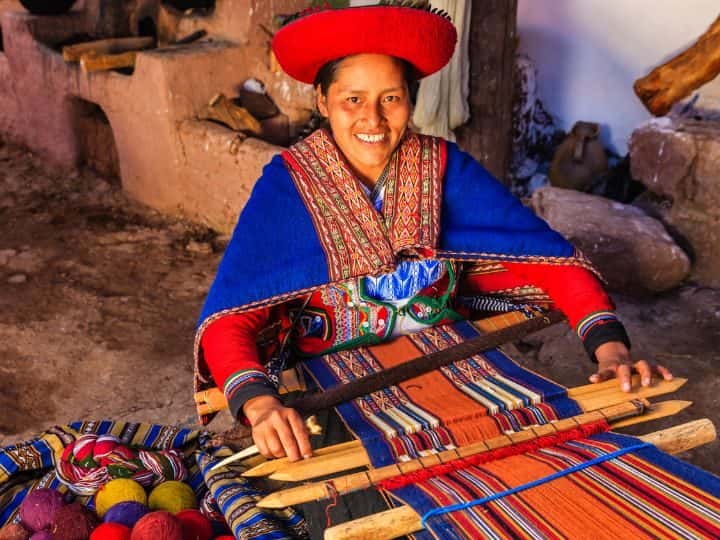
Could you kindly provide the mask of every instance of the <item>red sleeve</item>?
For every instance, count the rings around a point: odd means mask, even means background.
[[[463,288],[469,293],[484,293],[500,291],[522,286],[532,285],[541,289],[546,293],[554,305],[566,315],[571,326],[576,330],[579,323],[591,313],[614,311],[613,303],[605,292],[599,280],[588,270],[581,267],[539,264],[503,262],[504,272],[469,274],[463,279]]]
[[[201,343],[205,360],[212,375],[219,388],[224,389],[227,379],[232,375],[240,371],[254,370],[266,373],[260,362],[256,341],[259,331],[267,325],[270,312],[269,308],[263,308],[246,313],[227,315],[212,322],[205,330],[202,337]]]

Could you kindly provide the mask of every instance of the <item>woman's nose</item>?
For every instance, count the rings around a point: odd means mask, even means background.
[[[381,105],[379,101],[375,102],[369,101],[367,104],[365,113],[366,120],[371,127],[377,126],[381,124],[383,120],[383,113]]]

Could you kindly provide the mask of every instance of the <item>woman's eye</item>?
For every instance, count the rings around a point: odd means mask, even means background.
[[[390,96],[386,96],[386,98],[385,98],[387,102],[397,102],[401,99],[400,98],[399,96],[392,95]]]
[[[356,96],[352,96],[345,99],[350,103],[351,103],[355,104],[360,102],[360,99]]]

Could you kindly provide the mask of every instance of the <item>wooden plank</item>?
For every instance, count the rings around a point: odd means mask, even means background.
[[[525,443],[549,435],[557,435],[560,431],[555,424],[548,424],[538,428],[499,436],[495,438],[412,460],[363,472],[332,479],[334,492],[329,492],[327,482],[318,482],[274,492],[258,502],[256,506],[266,508],[282,508],[311,501],[332,497],[334,493],[343,494],[370,487],[384,480],[459,459],[486,453],[498,448],[504,448]],[[645,410],[646,404],[639,402],[625,402],[615,406],[576,416],[564,431],[571,431],[579,425],[590,424],[605,420],[610,422],[640,415]],[[326,473],[321,463],[320,468],[315,476]]]
[[[310,479],[318,476],[317,471],[321,470],[325,474],[332,474],[353,468],[366,466],[370,465],[370,460],[360,442],[355,441],[355,450],[349,452],[345,447],[341,456],[333,457],[332,451],[318,459],[314,457],[296,462],[285,461],[276,467],[269,462],[264,467],[265,473],[275,468],[275,472],[271,473],[270,478],[275,480],[292,481],[301,481]],[[615,383],[612,388],[598,384],[589,386],[598,388],[598,394],[583,392],[580,397],[575,398],[583,411],[588,412],[619,404],[634,399],[644,399],[675,391],[685,383],[687,379],[677,378],[670,381],[659,380],[649,387],[641,387],[630,393],[623,392],[619,387],[616,380],[610,381]],[[566,429],[566,425],[572,427],[574,419],[565,419],[556,422],[558,429]],[[246,475],[251,476],[255,474],[255,470],[251,469]]]
[[[409,505],[396,508],[338,525],[327,529],[324,536],[325,540],[357,540],[361,539],[384,540],[411,534],[422,530],[421,518]],[[701,419],[664,430],[648,434],[639,438],[656,445],[659,449],[672,454],[683,452],[715,440],[716,436],[715,428],[709,419]]]
[[[155,40],[151,37],[127,37],[125,38],[116,38],[92,41],[65,46],[62,50],[63,57],[66,62],[79,62],[83,55],[90,54],[113,54],[150,48],[154,46]]]
[[[634,425],[638,423],[651,421],[657,419],[668,417],[678,413],[692,405],[692,401],[674,400],[669,400],[651,404],[650,408],[645,414],[640,417],[630,418],[612,423],[613,430]]]
[[[135,64],[137,53],[133,51],[116,54],[102,54],[98,55],[92,54],[87,54],[81,57],[80,64],[82,70],[87,73],[122,68],[133,67]]]

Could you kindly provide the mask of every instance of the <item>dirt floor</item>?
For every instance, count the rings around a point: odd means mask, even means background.
[[[127,200],[116,183],[89,171],[69,173],[43,167],[42,160],[21,148],[0,142],[0,412],[0,446],[26,439],[55,424],[80,419],[110,419],[193,425],[195,421],[192,394],[192,348],[194,324],[227,240],[202,227],[169,219]],[[656,421],[631,430],[636,434],[707,416],[717,422],[720,402],[720,291],[690,286],[648,301],[617,297],[619,311],[635,343],[635,349],[671,367],[677,375],[691,379],[673,398],[694,400],[694,406],[671,419]],[[518,344],[529,367],[569,386],[584,384],[592,369],[576,337],[569,329],[557,327]],[[686,460],[720,474],[720,443],[716,442],[683,455]],[[228,424],[227,416],[210,426],[218,431]]]

